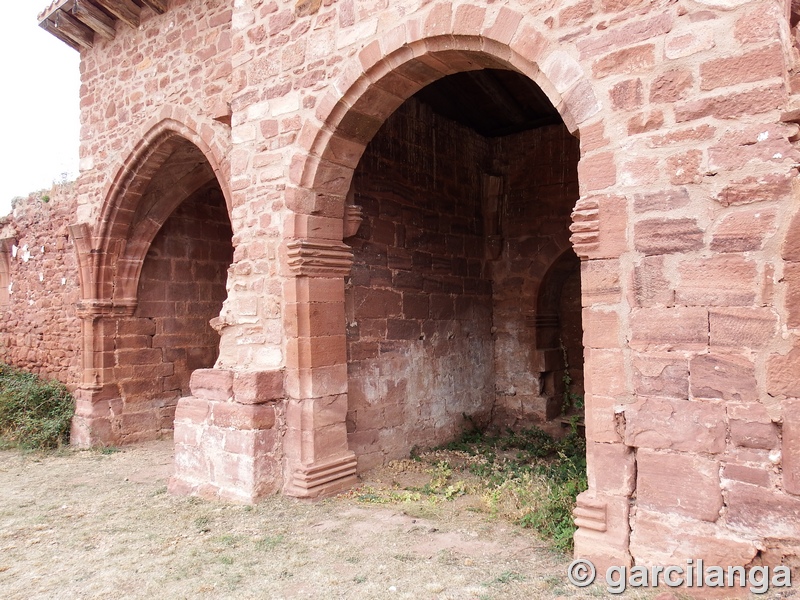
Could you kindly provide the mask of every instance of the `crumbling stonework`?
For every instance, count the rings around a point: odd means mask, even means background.
[[[74,386],[80,377],[80,321],[76,314],[76,304],[80,295],[76,257],[68,229],[75,216],[75,196],[72,184],[54,185],[51,191],[32,194],[26,198],[15,199],[11,215],[0,219],[0,345],[0,361],[49,377]]]
[[[557,416],[564,391],[585,395],[589,490],[578,498],[576,552],[602,565],[673,563],[702,556],[721,565],[794,561],[800,542],[800,427],[797,422],[800,340],[800,219],[797,215],[798,61],[793,10],[788,0],[512,1],[502,3],[336,0],[318,2],[151,0],[133,18],[116,15],[116,33],[69,28],[70,4],[56,0],[41,17],[46,28],[82,49],[81,175],[71,232],[80,266],[82,358],[73,440],[84,445],[137,439],[136,410],[148,435],[168,430],[171,406],[180,389],[174,424],[176,467],[171,490],[248,501],[278,491],[301,497],[319,497],[353,485],[356,471],[458,433],[461,411],[478,422],[519,426]],[[140,318],[158,279],[149,265],[160,229],[165,249],[178,234],[164,224],[181,203],[214,185],[229,214],[233,252],[222,309],[211,321],[220,338],[214,367],[194,370],[186,393],[187,361],[173,383],[167,365],[125,392],[120,348],[157,363],[152,330],[120,333]],[[171,274],[199,268],[190,255],[172,256]],[[208,349],[212,339],[198,319],[191,326]],[[132,408],[138,395],[149,398],[147,411]]]

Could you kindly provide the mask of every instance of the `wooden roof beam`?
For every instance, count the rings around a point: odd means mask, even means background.
[[[96,6],[87,0],[75,0],[73,6],[70,10],[70,14],[101,36],[109,40],[113,40],[116,34],[115,25],[115,20]]]
[[[120,20],[134,28],[138,28],[140,21],[140,7],[131,0],[93,0],[93,2],[106,10]]]
[[[49,19],[45,19],[39,23],[39,26],[52,35],[72,48],[78,51],[81,51],[81,46],[68,37],[61,31],[56,28],[54,23]]]
[[[89,48],[93,47],[94,32],[79,21],[63,11],[57,11],[53,16],[52,21],[55,28],[79,45],[85,48]]]
[[[141,0],[142,3],[150,8],[158,14],[164,14],[167,10],[167,0]]]

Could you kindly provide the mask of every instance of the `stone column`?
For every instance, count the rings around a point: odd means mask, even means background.
[[[351,249],[339,240],[304,238],[288,241],[288,267],[293,276],[285,283],[287,352],[287,379],[286,433],[284,441],[284,491],[289,495],[308,498],[322,497],[345,489],[356,482],[356,457],[348,447],[345,421],[347,410],[347,365],[344,298],[344,277],[350,273],[353,257]]]
[[[576,253],[582,260],[581,271],[582,301],[584,308],[585,396],[588,490],[578,496],[574,516],[578,529],[574,537],[576,556],[591,559],[601,573],[610,565],[630,566],[630,500],[635,488],[636,461],[633,449],[625,445],[618,429],[617,408],[632,400],[625,373],[623,346],[619,320],[599,318],[586,308],[602,305],[609,309],[609,315],[616,316],[613,308],[625,302],[621,282],[622,265],[619,258],[627,249],[626,238],[627,217],[625,197],[613,196],[592,196],[580,199],[572,215],[571,240]]]
[[[136,308],[136,301],[113,302],[109,300],[83,300],[78,305],[77,313],[82,322],[82,350],[81,359],[82,377],[79,387],[74,393],[76,408],[71,427],[71,444],[81,447],[114,445],[119,442],[120,423],[122,410],[122,399],[114,378],[114,347],[119,319],[132,316]]]

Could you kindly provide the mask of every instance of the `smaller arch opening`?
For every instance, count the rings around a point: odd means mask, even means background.
[[[226,296],[227,272],[233,258],[232,231],[223,191],[203,153],[189,141],[181,140],[173,149],[148,184],[135,210],[126,247],[118,264],[118,288],[135,290],[136,308],[132,317],[119,319],[114,344],[114,375],[122,402],[119,418],[114,422],[122,442],[159,438],[172,432],[175,408],[179,398],[190,395],[189,382],[193,370],[214,367],[219,351],[219,336],[209,322],[219,314]]]

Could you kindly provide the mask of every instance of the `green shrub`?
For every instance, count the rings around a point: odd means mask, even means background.
[[[41,450],[55,448],[68,442],[71,417],[74,413],[74,401],[64,385],[57,381],[44,379],[32,374],[0,363],[0,441],[6,446],[13,446],[31,450]]]
[[[577,495],[588,488],[586,468],[586,442],[574,422],[572,430],[561,439],[555,439],[547,433],[535,427],[517,432],[508,431],[504,434],[492,436],[470,430],[459,440],[450,444],[449,448],[467,452],[484,459],[470,465],[470,471],[483,479],[487,492],[486,497],[492,509],[516,519],[521,525],[534,529],[557,549],[568,553],[572,547],[572,537],[576,529],[572,515]],[[497,451],[515,451],[516,455],[500,457]]]

